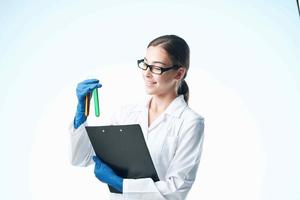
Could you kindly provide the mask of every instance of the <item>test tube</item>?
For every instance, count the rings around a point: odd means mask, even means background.
[[[99,102],[98,93],[98,88],[95,88],[93,91],[94,104],[95,112],[95,116],[98,117],[100,116]]]
[[[85,116],[87,117],[89,115],[90,103],[90,96],[88,93],[85,98]]]

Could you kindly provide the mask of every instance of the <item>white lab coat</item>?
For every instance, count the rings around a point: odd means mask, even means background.
[[[145,104],[139,105],[131,105],[123,106],[121,110],[117,112],[112,116],[110,124],[114,125],[121,124],[140,124],[151,156],[155,167],[159,177],[160,181],[154,183],[151,178],[131,179],[124,179],[123,184],[123,194],[117,194],[111,193],[111,199],[117,199],[162,200],[168,199],[175,200],[183,200],[194,183],[201,155],[204,136],[204,118],[192,110],[185,102],[182,94],[172,101],[165,111],[148,127],[148,110],[151,97]],[[70,126],[71,146],[71,164],[78,166],[87,166],[93,163],[92,156],[95,154],[89,140],[85,128],[86,122],[76,129],[72,125]]]

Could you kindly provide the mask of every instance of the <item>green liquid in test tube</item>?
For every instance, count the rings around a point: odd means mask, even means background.
[[[98,92],[98,88],[95,88],[93,91],[94,105],[96,118],[97,117],[101,116],[100,115],[99,103]]]

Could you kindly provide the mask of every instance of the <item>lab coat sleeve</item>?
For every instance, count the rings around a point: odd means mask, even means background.
[[[80,125],[76,130],[74,127],[73,122],[71,123],[69,127],[70,137],[70,161],[72,165],[77,166],[85,167],[89,165],[94,163],[93,159],[92,158],[95,154],[94,150],[91,144],[87,133],[85,127],[86,126],[88,125],[86,121],[84,123]],[[123,110],[120,111],[122,112],[114,112],[112,116],[106,121],[106,124],[115,125],[119,124],[119,122],[122,118],[122,114]],[[124,105],[122,108],[125,107]]]
[[[124,179],[123,186],[123,194],[130,198],[131,194],[133,198],[138,195],[140,199],[162,199],[180,200],[184,199],[194,183],[201,155],[203,143],[204,135],[204,118],[196,118],[198,119],[187,123],[182,127],[180,133],[178,137],[178,142],[176,151],[173,159],[170,164],[165,177],[161,180],[157,182],[153,182],[153,180],[149,178],[137,179]]]
[[[92,156],[95,155],[94,151],[90,142],[86,131],[85,126],[87,126],[86,122],[82,124],[76,129],[74,128],[73,123],[71,123],[69,128],[70,132],[70,160],[71,164],[77,166],[85,167],[93,163]]]

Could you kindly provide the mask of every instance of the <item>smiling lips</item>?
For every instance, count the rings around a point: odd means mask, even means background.
[[[145,81],[145,85],[148,86],[152,86],[157,83],[155,82]]]

